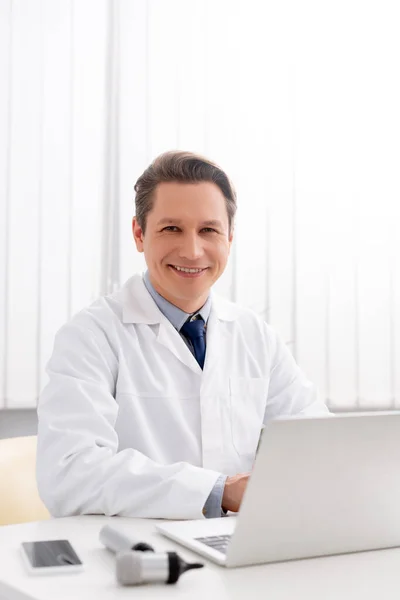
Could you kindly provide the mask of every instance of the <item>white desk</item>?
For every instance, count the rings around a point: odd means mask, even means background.
[[[237,599],[262,600],[340,600],[398,599],[400,592],[400,549],[386,550],[273,564],[229,570],[201,559],[206,565],[204,569],[186,573],[176,585],[151,585],[136,587],[117,587],[114,574],[115,556],[102,546],[98,538],[101,527],[111,522],[125,525],[137,537],[152,544],[156,550],[177,550],[186,560],[199,559],[196,555],[156,533],[153,520],[111,518],[96,516],[87,516],[52,520],[29,524],[0,527],[0,600],[115,600],[121,598],[179,598],[215,600]],[[28,576],[20,557],[20,542],[27,541],[68,538],[85,564],[85,572],[70,575]]]

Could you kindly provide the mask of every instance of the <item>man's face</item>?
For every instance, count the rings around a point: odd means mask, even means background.
[[[224,271],[228,258],[232,241],[224,196],[218,186],[210,182],[186,183],[169,182],[159,184],[155,190],[154,205],[148,216],[144,235],[135,218],[133,220],[133,233],[138,251],[144,253],[151,281],[156,291],[172,303],[188,313],[195,312],[205,303],[211,287]],[[187,269],[195,269],[195,272],[187,272]]]

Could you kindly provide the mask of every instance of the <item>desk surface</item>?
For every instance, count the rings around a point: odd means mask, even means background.
[[[217,600],[252,598],[250,599],[297,600],[346,600],[375,600],[380,597],[386,600],[399,599],[400,549],[385,550],[319,558],[235,569],[230,570],[201,559],[206,565],[204,570],[186,573],[176,585],[150,585],[138,587],[118,587],[115,578],[115,556],[99,543],[99,532],[103,525],[111,522],[126,525],[127,531],[152,544],[156,550],[177,550],[186,560],[199,559],[197,555],[156,533],[153,520],[113,518],[98,516],[86,516],[59,519],[13,526],[0,527],[0,600],[87,600],[108,600],[122,598],[181,598]],[[68,538],[85,564],[85,572],[67,575],[35,576],[28,575],[20,558],[20,545],[22,541]]]

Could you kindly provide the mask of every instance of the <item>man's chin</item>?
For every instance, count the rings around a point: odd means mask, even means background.
[[[171,295],[180,300],[185,301],[192,301],[197,298],[201,298],[208,295],[211,287],[211,282],[205,286],[203,281],[200,285],[200,281],[193,279],[183,279],[183,281],[178,283],[174,282],[175,285],[168,286],[168,291]]]

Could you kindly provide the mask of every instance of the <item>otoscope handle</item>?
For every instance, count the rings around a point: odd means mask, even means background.
[[[131,550],[135,551],[154,552],[154,550],[150,545],[135,538],[132,535],[128,534],[120,527],[106,525],[101,529],[99,537],[101,542],[109,549],[115,553]]]

